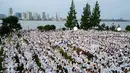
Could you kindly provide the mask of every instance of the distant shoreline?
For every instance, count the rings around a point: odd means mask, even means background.
[[[130,20],[101,20],[101,22],[130,22]]]
[[[130,20],[101,20],[101,22],[130,22]],[[56,21],[54,20],[19,20],[22,21]],[[61,20],[63,21],[58,21],[56,22],[61,22],[66,20]],[[0,20],[2,20],[1,18]],[[78,21],[80,21],[79,19]]]

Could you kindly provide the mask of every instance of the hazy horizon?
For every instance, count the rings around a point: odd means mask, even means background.
[[[56,1],[48,0],[32,0],[34,1],[30,0],[0,0],[0,14],[4,14],[8,15],[9,9],[10,7],[13,8],[13,13],[18,12],[25,12],[29,11],[34,13],[36,12],[40,14],[43,12],[45,12],[49,14],[51,16],[55,16],[56,12],[62,17],[66,17],[69,11],[70,6],[71,2],[71,0],[54,0]],[[101,15],[101,19],[117,19],[121,18],[130,20],[130,7],[128,7],[128,6],[130,2],[130,0],[98,0],[98,1],[100,5]],[[95,4],[96,0],[74,0],[76,8],[77,14],[77,18],[80,18],[82,14],[83,11],[83,7],[85,7],[86,3],[89,3],[91,7],[92,10]]]

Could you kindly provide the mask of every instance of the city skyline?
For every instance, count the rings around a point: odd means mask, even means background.
[[[35,12],[39,13],[39,14],[44,11],[50,14],[50,16],[55,16],[55,12],[59,12],[61,17],[66,17],[69,11],[70,6],[71,2],[71,0],[54,0],[56,1],[48,0],[32,0],[34,1],[30,0],[0,0],[0,14],[6,14],[7,16],[8,12],[8,8],[12,7],[13,8],[15,12],[22,12],[26,11]],[[98,0],[100,5],[101,14],[101,18],[104,19],[118,19],[116,18],[130,19],[130,7],[128,7],[128,6],[130,2],[130,0]],[[86,3],[89,3],[91,7],[92,10],[95,4],[96,0],[74,0],[76,8],[77,14],[77,18],[80,18],[82,14],[83,10],[83,7],[85,7]]]
[[[65,20],[61,17],[60,17],[58,13],[56,11],[56,15],[55,16],[51,16],[47,13],[45,12],[41,12],[41,14],[34,12],[27,11],[21,12],[13,12],[13,8],[9,8],[8,11],[8,15],[2,14],[0,14],[0,19],[10,16],[16,16],[18,19],[23,20],[40,20],[47,21],[45,20],[50,21],[61,21]]]
[[[19,18],[19,19],[26,20],[49,20],[58,21],[62,21],[62,18],[64,19],[66,18],[61,17],[60,16],[57,11],[56,13],[55,11],[56,15],[54,16],[50,16],[50,14],[45,12],[38,13],[36,12],[27,11],[19,12],[20,11],[14,12],[16,11],[12,9],[14,8],[9,7],[11,8],[8,8],[8,13],[7,14],[1,13],[0,14],[0,19],[4,18],[8,16],[15,16]]]
[[[59,13],[57,11],[55,15],[56,16],[51,16],[47,13],[45,12],[41,12],[41,14],[34,12],[27,11],[21,12],[15,12],[14,13],[13,8],[9,8],[8,11],[8,15],[2,14],[0,14],[0,19],[10,16],[16,16],[18,19],[23,20],[34,20],[47,21],[65,21],[66,19],[67,18],[60,17]],[[130,20],[127,20],[122,18],[118,18],[116,19],[100,19],[103,21],[130,21]],[[79,19],[78,19],[79,21],[81,20]]]

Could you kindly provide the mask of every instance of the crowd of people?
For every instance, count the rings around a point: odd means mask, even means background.
[[[24,30],[26,31],[21,31],[19,36],[17,35],[12,35],[11,37],[1,38],[1,39],[4,44],[0,45],[4,50],[4,59],[2,62],[3,71],[2,69],[1,72],[6,73],[130,73],[130,33],[128,32],[122,32],[104,31],[88,30],[90,31],[79,30],[75,31],[71,30],[61,31],[51,31],[41,32],[37,30]]]

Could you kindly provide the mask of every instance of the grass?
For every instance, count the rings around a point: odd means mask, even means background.
[[[19,72],[22,73],[23,69],[24,69],[24,65],[22,64],[23,65],[19,65],[20,61],[19,60],[18,55],[14,56],[14,57],[16,61],[16,63],[18,63],[17,71],[21,71]]]
[[[18,38],[21,38],[23,36],[19,33],[17,34]]]
[[[2,44],[1,38],[0,40],[0,44]]]
[[[63,56],[65,57],[63,58],[70,60],[68,61],[73,61],[72,57],[67,55],[67,53],[63,51],[65,50],[61,49],[59,50],[62,55]]]
[[[15,55],[14,57],[16,61],[16,63],[20,63],[19,60],[18,55]]]
[[[5,59],[1,56],[5,56],[3,54],[4,49],[2,48],[0,48],[0,71],[3,70],[2,63],[2,61]]]
[[[20,46],[19,43],[17,43],[16,48],[21,55],[21,51],[19,49]]]
[[[24,39],[22,40],[27,44],[29,44],[28,40]]]
[[[89,52],[87,52],[83,50],[80,48],[73,47],[73,46],[69,44],[66,46],[73,48],[73,51],[76,51],[78,55],[82,50],[82,55],[83,53],[86,57],[87,55],[88,60],[90,60],[94,57],[93,54],[92,54]],[[54,46],[51,48],[55,49],[59,50],[59,51],[65,59],[67,59],[72,62],[76,63],[74,59],[70,56],[69,57],[65,51],[64,53],[64,50],[58,46]],[[81,63],[76,62],[79,64]]]
[[[39,60],[38,55],[35,54],[33,57],[34,58],[37,65],[41,70],[45,72],[45,69],[41,68],[41,64]]]
[[[59,50],[59,51],[65,59],[67,59],[72,62],[75,62],[74,59],[73,60],[71,56],[67,56],[69,55],[65,52],[64,51],[63,49],[58,46],[52,46],[53,49],[58,50]]]
[[[79,54],[82,50],[82,54],[86,55],[89,60],[90,60],[94,57],[93,54],[92,54],[89,52],[87,52],[79,48],[75,48],[74,46],[73,50],[74,50]]]
[[[68,47],[72,48],[73,46],[71,44],[67,44],[67,48]]]
[[[24,69],[24,65],[23,64],[21,65],[18,64],[17,71],[21,71],[19,72],[22,73],[22,72]]]
[[[10,36],[8,36],[8,41],[10,42],[12,37]]]
[[[82,49],[74,47],[73,50],[74,52],[75,50],[78,54],[82,51],[84,51]]]

